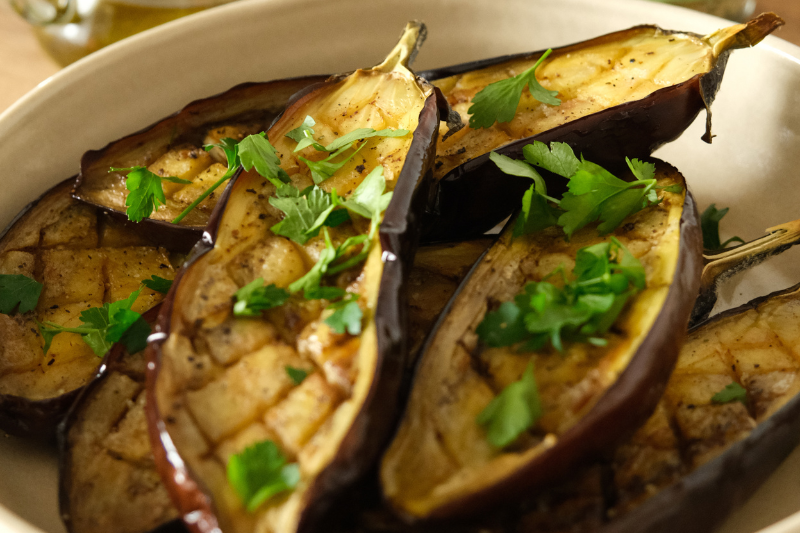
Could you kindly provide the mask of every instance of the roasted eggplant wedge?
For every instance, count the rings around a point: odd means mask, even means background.
[[[149,349],[153,363],[147,370],[147,418],[157,466],[186,523],[196,532],[307,531],[322,517],[335,496],[373,464],[393,425],[407,347],[405,290],[418,232],[418,223],[430,180],[440,113],[433,88],[405,68],[425,32],[422,24],[412,23],[395,49],[380,66],[332,79],[303,93],[267,132],[281,167],[292,183],[276,186],[255,172],[240,174],[220,201],[207,231],[211,241],[199,246],[191,263],[181,273],[162,309]],[[335,143],[358,128],[395,129],[399,134],[375,136],[359,146],[359,153],[320,183],[323,192],[336,188],[338,201],[350,206],[365,200],[363,185],[382,171],[386,188],[393,192],[390,203],[372,212],[371,221],[351,212],[352,218],[300,245],[277,233],[288,219],[274,207],[287,188],[305,188],[314,183],[313,162],[325,156],[311,144],[296,154],[300,130],[308,131],[309,117],[314,118],[314,142]],[[241,295],[254,281],[266,291],[291,291],[284,303],[249,317],[237,317]],[[323,295],[352,293],[357,328],[334,326],[327,299],[310,299],[312,288]],[[248,457],[262,453],[272,458],[268,463],[279,469],[279,488],[243,485],[249,479]],[[349,255],[331,264],[331,252],[345,249],[378,221],[381,225],[375,236],[368,235],[355,262]],[[327,286],[312,287],[307,283],[317,272],[326,273]],[[374,197],[384,198],[382,185]],[[327,274],[319,265],[328,260]]]
[[[90,385],[83,389],[62,426],[60,437],[60,504],[63,519],[69,533],[147,533],[157,528],[161,531],[183,531],[183,525],[156,471],[147,431],[144,409],[144,386],[145,364],[143,353],[127,354],[122,345],[117,345]],[[409,279],[409,333],[411,340],[411,353],[415,352],[465,275],[490,244],[490,238],[458,243],[449,243],[423,247],[418,251]]]
[[[681,193],[665,192],[662,202],[630,216],[612,234],[644,266],[645,288],[630,299],[602,342],[565,342],[562,354],[550,347],[512,345],[505,348],[489,347],[475,334],[487,311],[515,297],[527,282],[541,280],[560,265],[567,271],[575,264],[577,250],[609,240],[592,227],[582,228],[567,242],[558,227],[512,239],[514,226],[510,225],[463,283],[422,352],[408,404],[395,438],[382,460],[380,476],[384,494],[390,505],[407,520],[451,517],[476,513],[558,478],[574,464],[601,450],[609,450],[646,419],[655,407],[674,365],[697,291],[702,263],[698,217],[692,196],[683,188]],[[540,420],[504,444],[490,443],[490,434],[479,422],[510,388],[533,381],[533,367],[536,371],[532,390],[538,389]],[[654,172],[661,185],[676,190],[685,184],[678,171],[659,161]],[[510,322],[498,328],[511,328]]]
[[[145,222],[153,226],[151,231],[167,248],[187,250],[197,242],[223,189],[219,188],[213,192],[176,225],[170,222],[227,172],[226,155],[218,147],[207,153],[203,147],[229,138],[239,141],[247,135],[264,131],[284,108],[291,96],[307,86],[324,81],[326,76],[310,76],[264,83],[244,83],[218,95],[190,103],[179,112],[149,127],[114,142],[101,149],[87,152],[81,160],[81,171],[75,183],[73,194],[75,198],[126,219],[126,200],[128,193],[124,171],[109,172],[111,168],[148,167],[150,171],[162,177],[171,176],[191,181],[191,184],[163,183],[166,204],[159,207]]]
[[[119,221],[88,205],[75,201],[70,195],[72,183],[71,178],[49,191],[17,217],[0,240],[0,274],[26,276],[43,285],[36,307],[28,312],[0,316],[0,428],[12,434],[52,438],[56,426],[74,400],[78,390],[90,380],[101,361],[77,333],[64,333],[55,337],[46,356],[36,322],[47,321],[69,327],[80,326],[79,313],[87,309],[126,298],[153,274],[169,280],[174,276],[173,263],[181,259],[164,249],[154,246],[131,224]],[[134,312],[145,312],[164,297],[159,293],[145,288],[131,307]]]
[[[60,505],[62,518],[69,533],[146,533],[175,520],[174,531],[181,531],[183,527],[157,472],[148,437],[144,408],[145,396],[145,364],[144,351],[129,355],[122,344],[117,344],[109,354],[92,382],[83,389],[60,429],[59,439],[60,455]],[[154,322],[158,311],[157,306],[143,316],[149,323]]]
[[[493,150],[518,160],[524,146],[536,140],[548,143],[555,141],[566,142],[588,159],[608,168],[618,167],[625,157],[647,157],[658,147],[677,138],[694,120],[701,110],[707,110],[707,129],[704,139],[711,142],[711,104],[720,86],[729,54],[734,49],[755,45],[784,22],[769,12],[747,23],[724,28],[706,36],[684,32],[663,30],[655,26],[639,26],[554,50],[536,70],[536,76],[547,90],[557,91],[561,104],[554,106],[540,102],[524,89],[512,121],[481,128],[465,127],[453,133],[443,124],[434,175],[438,179],[435,208],[424,238],[437,239],[460,238],[486,231],[509,215],[516,206],[516,199],[529,185],[526,179],[501,175],[487,154]],[[468,122],[475,95],[490,84],[521,74],[542,59],[543,51],[484,60],[421,73],[440,89],[452,107]]]

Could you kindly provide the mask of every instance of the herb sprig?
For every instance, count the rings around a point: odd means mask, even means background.
[[[514,442],[524,432],[533,427],[543,414],[543,410],[534,375],[533,360],[528,365],[520,380],[505,387],[487,406],[475,419],[478,424],[485,427],[488,442],[498,448],[502,448]]]
[[[0,276],[0,313],[10,315],[15,311],[20,314],[28,312],[36,308],[40,296],[43,288],[42,284],[27,276],[16,274],[4,274]]]
[[[662,187],[658,186],[653,164],[635,159],[626,161],[635,179],[629,182],[619,179],[597,164],[577,158],[569,145],[555,142],[548,146],[536,140],[523,148],[524,162],[493,152],[489,156],[501,170],[508,174],[531,178],[535,182],[523,197],[522,212],[515,225],[514,236],[524,235],[555,225],[561,226],[568,238],[578,230],[595,221],[601,221],[597,228],[601,235],[609,233],[619,226],[626,217],[645,208],[662,202],[657,193]],[[564,194],[561,200],[548,196],[543,178],[534,167],[542,168],[568,179],[568,192]],[[663,190],[676,193],[684,189],[680,186],[667,186]]]
[[[297,463],[287,463],[286,458],[275,443],[270,440],[265,440],[248,447],[240,453],[232,455],[227,464],[227,474],[228,480],[245,505],[248,512],[254,512],[261,505],[274,496],[294,489],[300,481],[300,469]]]
[[[181,184],[191,184],[191,181],[171,176],[161,177],[143,166],[121,168],[111,167],[108,172],[127,172],[126,183],[126,188],[129,192],[125,202],[128,219],[134,222],[139,222],[145,218],[150,217],[155,210],[161,205],[165,205],[166,201],[162,181]]]
[[[469,126],[474,129],[491,127],[495,122],[510,122],[514,117],[523,92],[527,86],[532,97],[545,104],[556,106],[561,105],[561,100],[557,98],[558,92],[545,89],[536,78],[535,71],[551,53],[553,49],[549,49],[541,56],[533,66],[516,76],[489,84],[472,98],[472,105],[468,111],[470,115]]]
[[[572,280],[568,279],[561,267],[553,271],[540,282],[528,283],[513,302],[503,302],[496,311],[488,312],[476,330],[480,339],[489,346],[500,347],[520,344],[519,351],[532,351],[540,349],[549,342],[557,351],[563,351],[563,341],[587,342],[597,345],[605,345],[606,341],[601,337],[612,325],[630,298],[645,288],[645,275],[643,265],[613,236],[610,241],[582,248],[577,253]],[[555,284],[546,280],[558,276],[562,283]]]
[[[724,242],[721,242],[719,227],[720,222],[724,216],[728,213],[729,208],[717,209],[715,204],[711,203],[704,211],[701,216],[701,227],[703,238],[703,247],[706,252],[717,252],[725,249],[732,243],[736,243],[745,244],[744,240],[737,236],[732,237]]]

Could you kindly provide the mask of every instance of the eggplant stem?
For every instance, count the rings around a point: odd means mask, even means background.
[[[751,47],[757,44],[777,28],[785,24],[784,20],[773,12],[764,13],[744,24],[740,24],[720,29],[706,36],[702,39],[712,47],[712,52],[715,58],[719,57],[724,52],[735,49]]]
[[[418,51],[427,36],[427,30],[426,26],[423,22],[414,20],[408,22],[397,44],[382,63],[372,68],[371,70],[387,73],[397,70],[408,70],[409,65],[413,62],[416,57]]]

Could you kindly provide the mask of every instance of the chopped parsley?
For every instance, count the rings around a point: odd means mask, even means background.
[[[504,173],[532,178],[535,184],[523,196],[522,210],[514,230],[515,237],[556,225],[562,227],[568,238],[584,226],[599,220],[598,231],[605,235],[617,228],[626,217],[647,207],[660,203],[657,193],[659,187],[655,178],[655,168],[653,164],[635,159],[626,161],[635,179],[629,182],[619,179],[597,164],[577,158],[567,143],[552,143],[549,148],[543,143],[536,141],[522,149],[526,161],[517,161],[493,152],[490,157]],[[543,181],[534,166],[542,168],[568,179],[568,192],[559,200],[548,196]],[[680,186],[664,187],[667,192],[678,193],[684,189]]]
[[[173,280],[167,279],[161,277],[156,275],[152,275],[151,278],[144,280],[142,283],[145,287],[152,290],[163,294],[167,294],[172,286]]]
[[[726,248],[729,244],[737,242],[743,244],[746,242],[738,236],[731,237],[722,244],[719,231],[719,224],[722,219],[728,212],[730,208],[717,209],[713,202],[709,207],[705,209],[701,216],[701,226],[703,238],[703,246],[705,251],[710,252],[717,252]]]
[[[290,366],[291,365],[286,365],[285,368],[286,373],[295,385],[299,385],[305,380],[308,375],[308,371]]]
[[[643,265],[613,236],[610,241],[582,248],[577,252],[572,281],[568,279],[561,267],[550,273],[543,281],[528,283],[514,301],[502,303],[497,310],[488,312],[475,331],[480,339],[492,348],[520,344],[519,351],[533,351],[543,348],[548,342],[559,351],[563,351],[563,341],[588,342],[597,345],[605,345],[607,341],[597,336],[604,334],[613,324],[630,298],[645,288],[645,274]],[[559,275],[562,283],[555,284],[546,280]]]
[[[743,404],[747,404],[747,393],[746,389],[736,382],[731,382],[730,384],[726,385],[724,389],[715,394],[712,398],[713,403],[721,404],[730,403],[736,401],[740,402]]]
[[[345,210],[334,211],[335,206],[332,195],[314,185],[301,192],[292,186],[288,185],[279,189],[277,197],[272,197],[268,200],[272,206],[284,212],[285,217],[271,228],[275,234],[285,236],[301,245],[306,243],[309,239],[318,235],[322,226],[336,226],[348,220],[349,216]]]
[[[536,78],[535,71],[553,50],[549,48],[532,67],[516,76],[489,84],[472,98],[472,104],[468,111],[470,115],[469,126],[474,129],[491,127],[495,122],[510,122],[515,116],[523,91],[527,87],[532,97],[545,104],[556,106],[561,105],[561,100],[556,97],[558,92],[545,89]]]
[[[355,336],[361,334],[361,323],[363,315],[357,301],[359,297],[355,294],[350,294],[342,300],[331,304],[328,308],[335,310],[324,322],[335,332],[339,334],[348,333]]]
[[[39,330],[44,340],[43,352],[47,354],[53,339],[57,334],[65,332],[80,334],[85,343],[100,357],[104,356],[116,342],[122,342],[130,354],[145,349],[148,334],[152,331],[148,323],[136,312],[131,309],[142,289],[137,289],[128,298],[111,303],[106,303],[101,307],[90,308],[80,313],[80,319],[84,326],[76,328],[67,328],[51,322],[39,323]]]
[[[248,447],[240,453],[232,455],[227,464],[227,479],[242,500],[249,512],[254,512],[261,505],[275,495],[295,489],[300,480],[300,469],[297,463],[287,464],[286,458],[275,443],[269,439]]]
[[[35,309],[43,288],[42,284],[27,276],[15,274],[14,275],[4,274],[0,276],[0,313],[9,315],[14,313],[15,309],[20,315]]]
[[[274,284],[264,286],[264,279],[260,277],[250,283],[239,289],[234,295],[235,301],[233,309],[234,316],[259,316],[262,311],[283,305],[288,299],[290,295],[286,290],[279,288]]]
[[[166,200],[161,181],[183,184],[191,184],[191,181],[170,176],[166,177],[159,176],[143,166],[120,168],[111,167],[109,172],[123,172],[127,170],[126,187],[129,192],[125,202],[128,219],[135,222],[139,222],[143,219],[149,217],[161,205],[165,204]]]
[[[524,432],[531,428],[541,418],[543,411],[534,374],[533,360],[528,365],[520,380],[505,387],[487,406],[475,419],[478,424],[485,427],[488,442],[498,448],[502,448],[512,443]]]

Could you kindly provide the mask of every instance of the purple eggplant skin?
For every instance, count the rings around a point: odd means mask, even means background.
[[[490,509],[504,509],[518,501],[521,494],[555,483],[585,462],[601,458],[621,443],[649,418],[662,396],[685,338],[689,316],[698,291],[702,269],[702,237],[696,203],[691,193],[687,188],[680,223],[680,235],[675,273],[665,301],[649,332],[625,369],[581,421],[559,436],[558,443],[497,484],[443,504],[422,518],[409,516],[394,506],[393,511],[407,523],[444,524],[443,520],[464,518],[472,520]],[[462,291],[468,286],[470,278],[480,264],[479,261],[465,279],[441,314],[421,351],[426,352]],[[675,169],[664,163],[656,163],[670,168]]]
[[[494,151],[515,159],[523,159],[522,148],[538,140],[545,143],[566,142],[577,153],[613,171],[623,169],[624,157],[645,159],[659,147],[678,138],[704,109],[707,113],[706,131],[702,139],[711,144],[711,105],[720,86],[730,52],[734,49],[756,43],[783,24],[783,20],[769,12],[752,21],[734,46],[720,54],[710,70],[681,83],[658,90],[640,100],[621,104],[580,118],[539,134],[504,145]],[[516,200],[530,186],[529,179],[503,174],[485,153],[453,169],[437,181],[427,217],[424,237],[424,242],[474,236],[489,230],[510,214],[516,208]],[[514,59],[542,56],[543,51],[504,56],[421,72],[421,76],[432,81],[488,67]],[[595,40],[612,40],[643,29],[658,28],[654,26],[640,26],[602,36],[592,40],[555,49],[556,54],[578,49]],[[668,34],[680,33],[697,37],[702,36],[685,32],[660,30]]]
[[[395,424],[407,350],[406,280],[411,269],[421,229],[422,215],[433,179],[432,169],[440,117],[435,94],[432,90],[424,104],[409,150],[379,231],[379,237],[383,251],[383,271],[375,317],[378,345],[375,376],[361,412],[357,415],[327,468],[319,474],[309,492],[309,498],[315,502],[303,511],[297,531],[310,531],[323,517],[340,494],[341,489],[365,474],[385,445]],[[193,250],[190,258],[177,277],[161,309],[154,333],[148,345],[147,390],[147,416],[151,442],[160,474],[191,531],[206,533],[219,530],[211,499],[177,452],[156,404],[156,382],[162,359],[162,346],[169,334],[175,296],[181,285],[181,278],[196,260],[213,247],[222,217],[237,179],[241,174],[241,169],[216,205],[202,239]],[[297,101],[312,97],[315,91],[309,88]],[[332,79],[314,88],[324,88],[338,79]]]
[[[657,494],[631,512],[611,522],[601,529],[599,533],[671,533],[677,531],[684,533],[706,533],[718,527],[731,512],[741,506],[794,449],[800,442],[800,395],[797,395],[775,413],[756,427],[748,437],[734,444],[721,455]],[[800,290],[800,283],[790,288],[757,298],[739,307],[725,311],[695,326],[693,331],[725,318],[746,312],[773,298]]]
[[[237,120],[248,120],[263,123],[265,130],[284,108],[292,95],[310,85],[322,82],[329,77],[317,75],[258,83],[243,83],[219,94],[191,102],[178,112],[132,134],[110,143],[102,149],[86,151],[81,160],[81,170],[74,183],[73,198],[91,203],[84,193],[86,181],[107,177],[110,166],[119,166],[119,162],[166,152],[171,146],[188,142],[200,146],[207,128]],[[203,227],[179,225],[160,220],[144,219],[141,223],[161,245],[175,251],[188,252],[202,235]],[[127,220],[126,213],[100,205],[105,210],[116,217]]]

